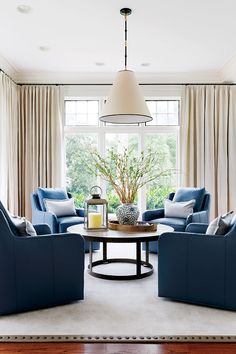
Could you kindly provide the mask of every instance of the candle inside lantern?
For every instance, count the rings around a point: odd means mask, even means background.
[[[88,218],[88,227],[91,228],[101,228],[102,226],[102,214],[100,213],[89,213]]]

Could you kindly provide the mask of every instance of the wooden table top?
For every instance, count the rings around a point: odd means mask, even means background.
[[[160,224],[157,225],[157,230],[149,232],[131,232],[112,230],[108,229],[103,231],[89,230],[85,229],[83,224],[80,224],[71,226],[67,229],[68,232],[81,234],[85,239],[89,241],[108,242],[134,242],[141,241],[141,242],[157,240],[160,235],[166,232],[172,232],[175,230],[171,227],[166,225]]]

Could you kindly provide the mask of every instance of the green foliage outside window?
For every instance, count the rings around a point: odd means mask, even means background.
[[[168,195],[176,189],[174,186],[168,185],[162,185],[158,186],[154,185],[154,186],[150,188],[147,194],[147,209],[154,209],[161,208],[164,206],[164,202]]]
[[[67,188],[70,193],[72,193],[75,203],[76,207],[84,207],[84,201],[89,198],[90,194],[90,190],[92,186],[97,184],[97,180],[95,176],[91,175],[84,167],[83,157],[84,153],[88,148],[92,147],[96,148],[97,144],[97,138],[96,134],[79,134],[75,135],[68,135],[65,140],[66,146],[66,164],[67,168],[66,172],[67,180]],[[89,154],[86,158],[89,159]]]
[[[84,161],[85,157],[88,164],[92,163],[91,157],[88,152],[91,148],[96,149],[97,147],[97,134],[89,133],[90,134],[82,133],[80,134],[73,134],[67,135],[65,140],[66,146],[66,164],[67,168],[66,172],[67,180],[67,185],[68,191],[72,193],[77,207],[84,207],[84,202],[90,195],[90,189],[92,186],[97,184],[97,178],[86,169],[85,170]],[[146,187],[147,192],[146,197],[147,202],[146,207],[148,209],[154,209],[163,206],[164,201],[170,192],[176,190],[176,183],[175,174],[171,178],[167,177],[160,180],[155,180],[149,183]],[[151,147],[157,151],[165,154],[167,167],[175,170],[176,166],[176,135],[171,133],[169,134],[146,134],[146,147]],[[107,196],[106,197],[109,203],[109,213],[114,213],[120,202],[119,198],[110,184],[108,184],[106,192]],[[136,135],[130,137],[129,142],[129,148],[138,151],[138,140]],[[112,137],[109,144],[107,141],[107,147],[116,149],[118,146],[118,141]],[[135,204],[137,201],[137,197],[136,195]]]
[[[92,159],[92,165],[86,158],[85,163],[85,168],[93,174],[97,174],[111,185],[118,196],[121,203],[134,203],[138,190],[147,184],[153,181],[158,181],[164,177],[170,176],[173,172],[170,167],[165,153],[157,152],[150,148],[137,154],[132,149],[124,148],[121,152],[117,152],[113,147],[107,151],[105,158],[96,151],[98,150],[90,150],[89,155]]]
[[[147,185],[146,202],[146,209],[154,209],[163,207],[164,201],[167,197],[169,193],[176,190],[176,173],[171,176],[172,177],[165,178],[159,181],[154,181]],[[146,146],[151,147],[156,149],[157,153],[165,154],[165,155],[169,168],[176,170],[176,135],[171,133],[165,134],[167,133],[163,133],[153,134],[151,133],[146,135]]]

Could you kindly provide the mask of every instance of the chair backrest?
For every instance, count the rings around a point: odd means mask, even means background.
[[[201,208],[199,211],[208,211],[210,210],[211,196],[209,192],[207,191],[206,190],[204,197]],[[168,196],[169,201],[170,200],[173,200],[175,195],[175,192],[171,192]]]
[[[168,199],[172,201],[174,197],[175,193],[176,192],[172,192],[168,195]]]
[[[201,209],[201,211],[206,210],[210,210],[211,198],[211,197],[210,193],[206,191],[203,201]]]
[[[7,222],[13,234],[18,235],[18,231],[16,227],[12,221],[7,211],[1,202],[0,200],[0,209],[3,215],[4,215]]]
[[[37,210],[42,211],[42,210],[41,206],[39,202],[39,198],[37,193],[33,192],[32,194],[31,192],[31,205],[33,210]],[[70,194],[68,191],[67,196],[68,194],[68,198],[72,198],[71,192]]]
[[[31,193],[31,203],[32,209],[36,210],[40,210],[40,211],[42,210],[40,205],[39,202],[38,195],[35,193]]]

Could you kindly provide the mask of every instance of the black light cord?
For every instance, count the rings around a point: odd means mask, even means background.
[[[129,8],[123,8],[120,10],[120,14],[125,17],[125,31],[124,29],[125,35],[124,37],[125,41],[124,45],[125,47],[125,51],[124,55],[125,59],[125,70],[127,70],[128,58],[127,52],[128,48],[128,31],[127,18],[132,12],[133,11]]]

